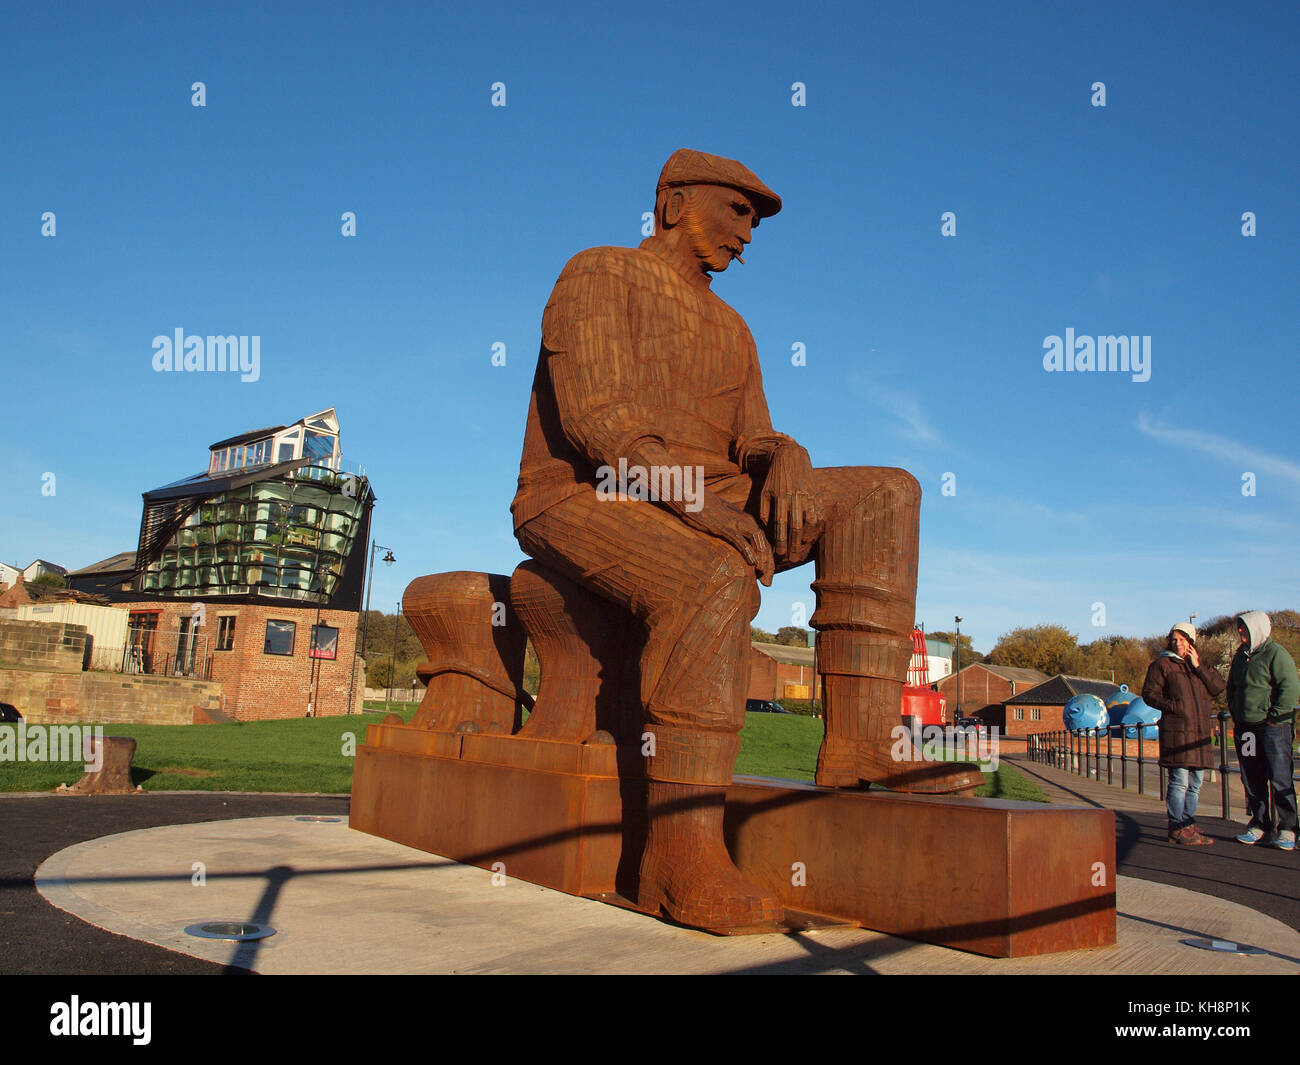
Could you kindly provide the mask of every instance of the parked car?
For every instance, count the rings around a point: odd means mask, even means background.
[[[969,730],[974,731],[977,735],[987,731],[987,727],[983,721],[977,718],[968,716],[964,716],[957,719],[956,724],[956,728],[960,730]]]
[[[763,700],[749,699],[746,703],[746,712],[776,713],[785,714],[789,714],[792,712],[787,710],[777,702],[768,700]]]
[[[0,723],[18,723],[23,720],[22,716],[18,710],[10,704],[0,702]]]

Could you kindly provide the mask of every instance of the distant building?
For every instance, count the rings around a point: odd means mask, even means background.
[[[814,648],[755,642],[751,646],[750,680],[747,699],[778,700],[784,699],[805,700],[814,698],[815,685],[814,668]]]
[[[65,580],[68,575],[68,570],[61,566],[42,559],[35,559],[27,568],[22,571],[22,580],[30,582],[36,581],[40,576],[52,575]]]
[[[974,663],[962,668],[960,673],[950,674],[940,680],[937,686],[951,713],[955,714],[959,706],[958,694],[960,689],[960,710],[962,715],[976,717],[989,725],[1002,725],[1003,704],[1008,699],[1049,679],[1047,674],[1034,669],[1002,666],[985,663]]]
[[[0,591],[13,587],[24,582],[35,582],[40,576],[51,574],[61,579],[66,579],[68,572],[65,568],[41,559],[36,559],[24,569],[8,564],[0,563]]]
[[[955,650],[955,646],[948,642],[932,638],[926,636],[925,641],[929,681],[932,685],[953,673],[953,657]],[[920,664],[915,660],[919,657],[914,654],[912,664],[913,669]]]
[[[292,423],[241,434],[210,445],[206,471],[145,493],[138,546],[70,574],[71,587],[98,594],[129,612],[129,632],[122,650],[122,671],[194,677],[221,683],[225,713],[240,720],[344,713],[360,707],[365,681],[356,646],[373,496],[367,476],[343,471],[339,422],[332,407]]]

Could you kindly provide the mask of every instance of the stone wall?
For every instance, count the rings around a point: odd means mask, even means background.
[[[221,684],[170,677],[81,671],[86,635],[85,626],[2,619],[0,623],[0,701],[15,706],[28,723],[81,723],[193,724],[199,711],[221,710]]]
[[[87,629],[82,625],[4,619],[0,624],[0,669],[35,670],[49,672],[78,672],[82,669]]]

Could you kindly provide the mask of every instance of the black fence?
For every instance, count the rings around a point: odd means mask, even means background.
[[[1100,727],[1078,731],[1062,730],[1031,734],[1027,738],[1027,753],[1029,760],[1100,781],[1104,778],[1107,784],[1115,785],[1115,762],[1119,763],[1119,786],[1128,789],[1131,767],[1139,794],[1145,793],[1145,782],[1155,773],[1159,780],[1159,797],[1164,800],[1167,789],[1167,774],[1156,758],[1146,756],[1143,742],[1152,742],[1147,735],[1156,731],[1155,725]],[[1229,775],[1240,773],[1235,748],[1225,742],[1226,724],[1231,717],[1225,712],[1219,712],[1215,736],[1219,757],[1218,765],[1220,793],[1224,818],[1230,818]],[[1130,739],[1127,731],[1132,728],[1137,729],[1137,738]]]

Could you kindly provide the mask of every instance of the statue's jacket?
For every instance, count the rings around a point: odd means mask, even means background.
[[[743,473],[750,450],[762,443],[788,438],[772,431],[754,340],[741,316],[707,288],[695,286],[674,265],[648,248],[649,240],[639,248],[601,247],[583,251],[569,261],[556,283],[543,316],[541,349],[532,389],[517,491],[511,507],[516,529],[551,506],[580,493],[595,491],[598,469],[629,461],[640,441],[656,440],[666,448],[676,467],[703,467],[706,484]]]

